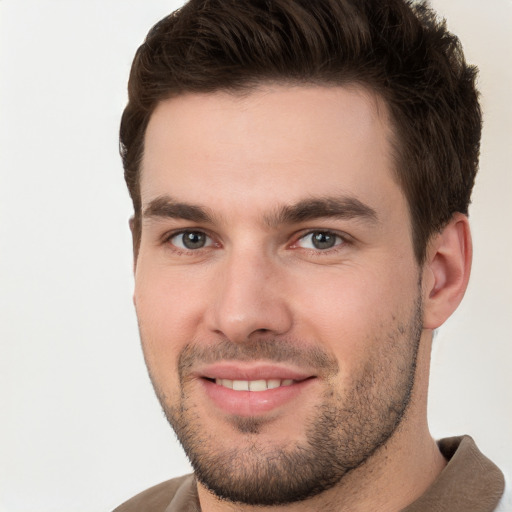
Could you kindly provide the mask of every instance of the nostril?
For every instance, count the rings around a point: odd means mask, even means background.
[[[250,333],[247,339],[248,341],[252,339],[261,338],[259,337],[267,338],[271,336],[274,336],[275,334],[271,329],[263,328],[259,328],[261,329],[256,329]]]

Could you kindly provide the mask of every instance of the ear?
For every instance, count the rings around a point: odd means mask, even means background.
[[[427,258],[424,265],[423,274],[424,329],[435,329],[442,325],[456,309],[464,296],[469,280],[472,258],[472,246],[471,235],[467,215],[456,213],[442,231],[433,237],[427,250]]]

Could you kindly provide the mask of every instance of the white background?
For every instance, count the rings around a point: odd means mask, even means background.
[[[132,304],[131,247],[127,221],[131,211],[117,151],[118,122],[126,99],[126,83],[132,56],[151,25],[176,7],[180,2],[153,0],[0,0],[0,350],[0,512],[84,512],[107,511],[143,488],[188,470],[187,463],[155,400],[143,363]],[[433,3],[448,19],[448,26],[462,38],[469,60],[480,66],[485,120],[481,166],[471,211],[475,248],[474,269],[470,288],[460,310],[438,334],[434,354],[430,403],[431,428],[436,437],[464,433],[473,434],[482,450],[503,467],[512,467],[512,158],[511,45],[512,7],[511,0],[438,0]]]

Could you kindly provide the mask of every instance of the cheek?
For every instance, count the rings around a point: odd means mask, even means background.
[[[135,278],[135,289],[134,298],[144,356],[152,378],[161,387],[166,383],[177,381],[176,368],[178,357],[182,347],[197,337],[197,329],[202,312],[202,307],[200,303],[200,279],[190,279],[175,272],[149,265],[147,267],[138,266]]]
[[[205,287],[205,278],[200,272],[185,272],[178,267],[171,267],[157,263],[147,264],[143,261],[138,267],[135,277],[135,291],[134,296],[139,322],[146,324],[147,328],[155,332],[159,332],[172,339],[179,338],[190,327],[197,324],[197,319],[203,307],[201,299],[204,295]]]
[[[408,321],[412,305],[415,304],[418,289],[417,278],[413,271],[393,272],[388,269],[368,272],[368,268],[354,268],[332,271],[322,276],[316,275],[315,286],[301,284],[295,291],[295,310],[305,335],[327,346],[337,357],[340,361],[354,361],[355,354],[363,353],[381,338],[398,329],[400,324]]]

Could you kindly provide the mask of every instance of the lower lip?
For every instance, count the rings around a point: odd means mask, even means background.
[[[283,406],[287,404],[295,399],[304,392],[307,387],[311,385],[315,379],[308,379],[289,385],[263,391],[238,391],[219,385],[207,379],[200,379],[203,385],[207,395],[217,407],[230,414],[246,417],[261,415]]]

